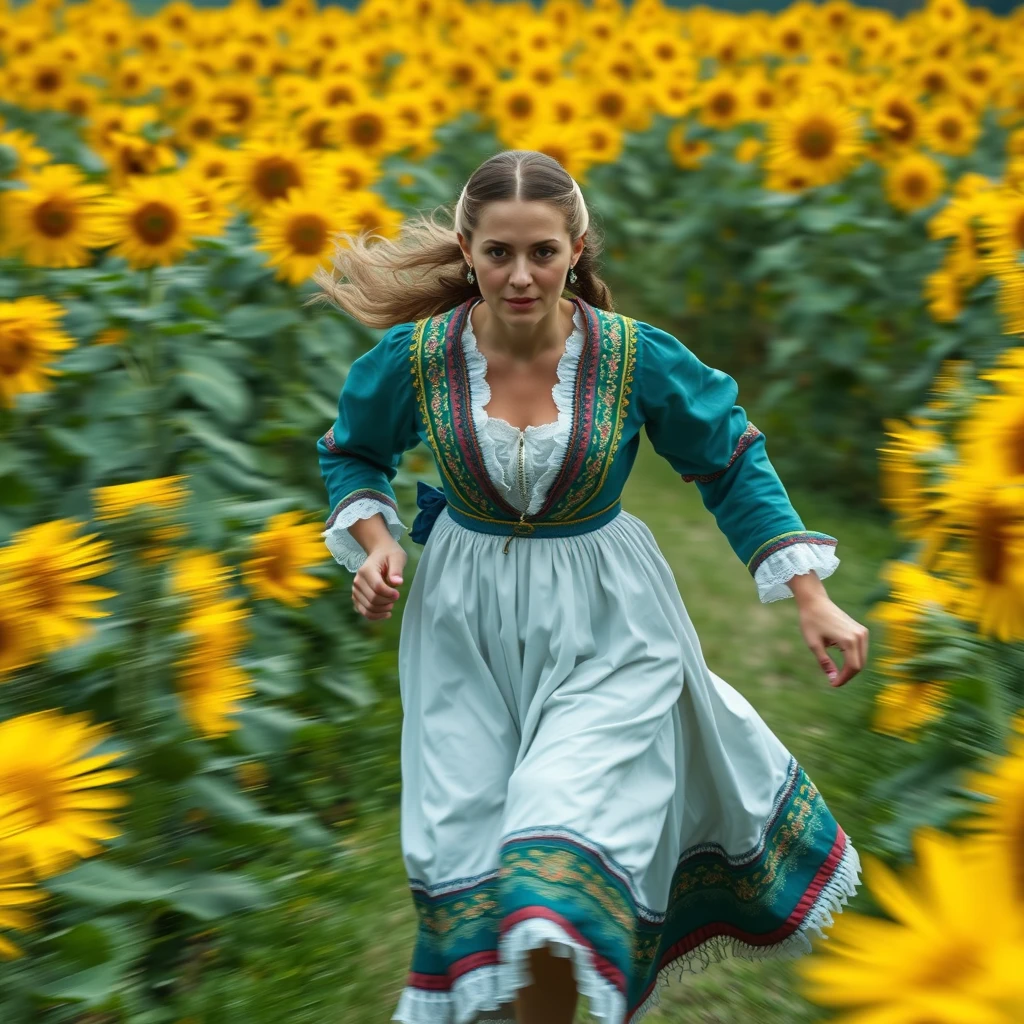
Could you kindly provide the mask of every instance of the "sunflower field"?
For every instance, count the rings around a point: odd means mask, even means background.
[[[828,951],[807,959],[807,998],[849,1024],[1020,1024],[1024,1005],[1024,475],[1024,7],[1005,19],[955,0],[933,0],[906,18],[839,0],[796,4],[775,15],[664,7],[660,0],[524,3],[447,0],[366,0],[354,11],[292,0],[268,10],[246,0],[207,10],[176,0],[145,16],[120,0],[31,0],[0,14],[0,1021],[91,1024],[324,1019],[273,960],[260,969],[292,996],[287,1008],[230,1017],[231,999],[199,1010],[191,1000],[201,979],[229,976],[245,942],[272,948],[278,932],[227,926],[269,907],[298,922],[325,878],[355,878],[362,824],[399,793],[393,628],[360,621],[319,535],[327,510],[313,446],[333,419],[345,371],[376,334],[309,300],[311,274],[346,236],[395,237],[409,214],[452,202],[476,165],[499,148],[542,149],[577,177],[607,241],[605,276],[626,312],[668,326],[702,357],[738,376],[781,472],[891,519],[892,555],[878,581],[871,731],[892,741],[867,799],[887,808],[886,820],[862,840],[871,909],[840,914]],[[429,459],[412,451],[394,483],[406,498]]]

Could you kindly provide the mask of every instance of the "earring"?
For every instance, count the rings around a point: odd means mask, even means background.
[[[575,284],[578,279],[573,266],[570,266],[568,278],[571,284]]]
[[[475,275],[472,266],[470,266],[466,276],[467,281],[471,284],[475,282]]]

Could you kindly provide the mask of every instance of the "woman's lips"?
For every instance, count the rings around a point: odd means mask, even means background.
[[[527,300],[511,299],[505,299],[512,305],[518,307],[525,308],[533,304],[536,300],[535,297]]]

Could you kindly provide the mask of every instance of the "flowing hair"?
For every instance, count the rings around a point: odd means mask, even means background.
[[[589,212],[578,184],[555,159],[539,151],[511,149],[493,155],[472,173],[450,215],[451,227],[437,220],[437,210],[408,218],[394,241],[366,231],[355,237],[343,233],[335,247],[332,271],[320,266],[312,277],[321,290],[306,303],[332,304],[367,326],[386,329],[448,311],[480,293],[477,283],[465,280],[469,267],[458,241],[458,231],[470,242],[484,205],[498,200],[545,201],[564,212],[568,233],[573,244],[586,233],[582,252],[575,265],[576,283],[565,282],[565,289],[598,308],[613,310],[611,291],[596,272],[603,239],[590,222]],[[448,207],[437,208],[447,215]]]

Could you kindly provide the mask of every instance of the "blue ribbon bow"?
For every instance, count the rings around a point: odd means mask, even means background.
[[[447,503],[445,495],[443,490],[418,479],[417,486],[416,504],[421,510],[415,518],[409,535],[413,541],[420,544],[425,544],[437,518]]]

